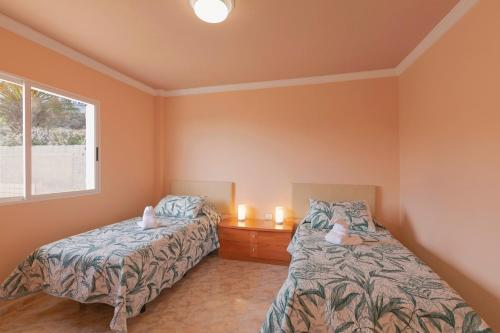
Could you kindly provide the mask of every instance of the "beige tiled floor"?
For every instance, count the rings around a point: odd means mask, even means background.
[[[162,332],[166,333],[223,332],[257,332],[273,299],[287,275],[287,267],[222,259],[214,255],[210,255],[194,268],[179,282],[173,288],[164,290],[158,298],[148,304],[146,313],[128,320],[128,332]],[[13,302],[0,304],[0,332],[65,332],[109,332],[108,325],[114,310],[109,306],[98,304],[90,304],[83,308],[77,303],[70,300],[56,298],[42,293]]]

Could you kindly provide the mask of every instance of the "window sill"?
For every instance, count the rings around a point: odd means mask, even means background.
[[[25,204],[34,202],[38,202],[57,199],[73,198],[92,195],[100,194],[100,189],[95,189],[93,190],[87,190],[68,192],[63,192],[59,193],[38,195],[34,195],[29,198],[22,197],[0,198],[0,206],[4,206],[21,204]]]

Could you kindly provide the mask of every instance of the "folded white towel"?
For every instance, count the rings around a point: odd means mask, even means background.
[[[350,235],[348,231],[348,225],[346,221],[338,221],[334,226],[325,236],[325,240],[331,243],[339,245],[356,245],[362,243],[362,239],[356,235]]]
[[[359,236],[355,235],[341,235],[328,233],[325,237],[325,241],[338,245],[357,245],[362,243],[362,239]]]
[[[349,230],[349,223],[345,220],[341,219],[336,221],[332,229],[335,233],[343,234],[347,234]]]
[[[147,206],[144,211],[142,221],[139,221],[137,224],[145,230],[146,229],[154,228],[158,226],[158,222],[153,208],[152,206]]]

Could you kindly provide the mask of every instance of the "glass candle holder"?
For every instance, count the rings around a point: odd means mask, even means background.
[[[243,204],[239,204],[237,208],[237,212],[238,220],[240,221],[244,221],[246,218],[246,206]]]
[[[279,206],[275,208],[275,220],[276,224],[283,224],[284,220],[284,208],[280,206]]]

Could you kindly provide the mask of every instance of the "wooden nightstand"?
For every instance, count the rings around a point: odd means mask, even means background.
[[[220,244],[219,255],[224,258],[230,259],[254,261],[277,264],[288,265],[290,261],[290,256],[287,251],[287,247],[292,237],[294,227],[294,223],[286,222],[282,225],[278,225],[273,221],[248,219],[241,222],[235,218],[223,220],[218,227],[218,232],[220,240]]]

